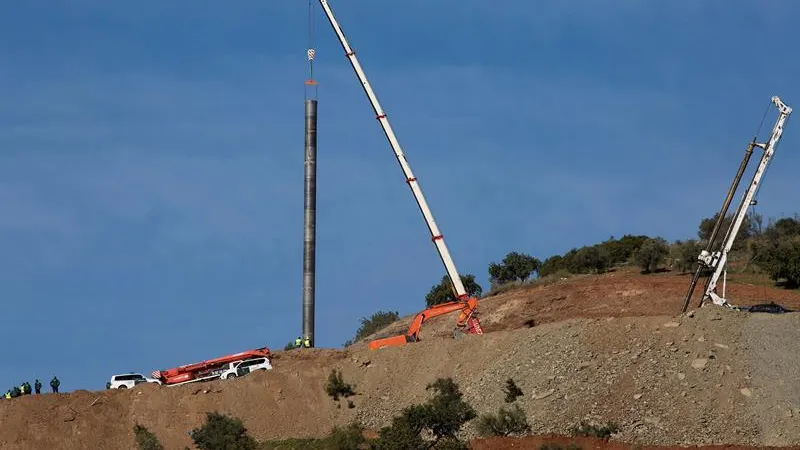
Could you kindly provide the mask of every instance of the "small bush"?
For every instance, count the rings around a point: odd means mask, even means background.
[[[248,433],[241,419],[235,418],[216,412],[209,412],[206,416],[206,421],[204,425],[198,429],[194,429],[189,433],[196,446],[201,450],[255,450],[257,447],[257,442]]]
[[[485,414],[480,417],[477,425],[477,429],[480,434],[484,436],[522,436],[530,433],[531,429],[524,412],[517,403],[511,408],[501,407],[497,414]]]
[[[581,422],[580,425],[571,429],[572,436],[591,437],[595,437],[603,439],[608,439],[613,434],[619,431],[619,427],[616,423],[611,422],[603,426]]]
[[[332,369],[329,375],[325,388],[326,393],[334,399],[332,400],[337,400],[341,397],[347,398],[355,394],[353,385],[344,382],[341,372],[334,369]]]
[[[297,348],[294,342],[290,341],[285,345],[283,350],[286,351],[291,350]]]
[[[439,304],[456,301],[452,284],[448,276],[444,275],[439,284],[432,286],[425,298],[427,307],[431,307]],[[477,297],[481,295],[483,291],[481,286],[476,281],[474,275],[470,274],[460,276],[463,285],[468,295],[472,297]]]
[[[133,428],[133,433],[134,431],[136,445],[139,450],[164,450],[163,445],[159,441],[155,434],[150,431],[145,427],[136,423]]]
[[[380,430],[378,438],[372,443],[373,450],[425,450],[429,449],[450,450],[466,450],[466,444],[457,439],[456,435],[463,425],[475,417],[477,413],[469,404],[465,402],[457,384],[451,378],[439,378],[427,386],[426,390],[432,390],[436,393],[423,405],[412,405],[403,409],[402,413],[394,418],[391,426],[384,427]],[[426,441],[420,434],[424,431],[432,437],[433,441]]]
[[[359,450],[361,445],[365,443],[366,439],[363,435],[363,428],[358,422],[354,422],[343,428],[335,427],[332,431],[330,436],[326,439],[330,445],[326,448],[338,450]]]
[[[506,394],[505,399],[505,403],[511,403],[515,401],[518,397],[523,395],[522,390],[517,386],[512,378],[509,378],[506,382],[506,386],[504,389],[504,393]]]
[[[399,313],[396,311],[392,312],[384,311],[378,311],[369,318],[360,318],[361,324],[352,340],[346,341],[344,345],[346,347],[360,340],[377,332],[396,321],[399,319]]]

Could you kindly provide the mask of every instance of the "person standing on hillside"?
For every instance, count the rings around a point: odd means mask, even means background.
[[[53,393],[58,393],[58,389],[60,385],[60,382],[56,376],[54,376],[50,382],[50,385]]]
[[[302,344],[302,338],[298,336],[295,340],[295,348],[301,348]]]
[[[40,394],[42,386],[41,382],[40,382],[37,377],[37,379],[35,379],[34,387],[36,395]]]

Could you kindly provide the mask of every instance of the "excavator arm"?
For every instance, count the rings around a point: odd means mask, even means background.
[[[406,334],[375,340],[369,343],[369,348],[375,350],[387,347],[405,345],[406,343],[419,341],[419,335],[423,322],[429,319],[456,311],[460,311],[454,332],[454,336],[459,336],[461,334],[484,334],[477,316],[478,301],[474,298],[470,298],[465,301],[457,301],[436,305],[417,314],[412,321]]]

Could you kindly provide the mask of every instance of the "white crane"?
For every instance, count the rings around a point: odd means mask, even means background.
[[[713,268],[714,272],[706,284],[703,297],[700,304],[709,299],[716,305],[734,308],[724,296],[720,296],[716,291],[717,285],[721,276],[726,269],[728,255],[731,249],[749,208],[753,203],[754,195],[760,186],[761,180],[771,160],[777,145],[782,135],[785,123],[792,111],[779,97],[775,96],[770,100],[778,109],[779,114],[768,141],[764,143],[752,142],[749,147],[747,155],[741,165],[718,219],[707,248],[701,252],[698,258],[700,265],[692,281],[683,306],[683,311],[685,312],[700,273],[705,268]],[[740,204],[723,240],[720,251],[710,252],[710,248],[721,223],[724,219],[730,200],[747,163],[753,147],[762,148],[764,152],[750,184],[745,192]]]
[[[431,236],[448,275],[451,281],[456,298],[463,301],[467,300],[469,296],[464,287],[453,260],[445,243],[443,236],[439,230],[417,180],[410,167],[385,113],[382,108],[354,52],[350,46],[340,26],[334,16],[331,8],[327,0],[318,0],[340,42],[342,47],[354,70],[370,102],[378,120],[390,144],[401,167],[402,171],[429,229]]]

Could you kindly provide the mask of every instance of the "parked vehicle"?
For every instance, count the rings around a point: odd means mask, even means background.
[[[232,379],[238,377],[240,377],[257,370],[271,370],[272,368],[271,364],[268,358],[264,357],[256,358],[230,363],[228,367],[220,376],[221,379]]]
[[[132,388],[141,383],[154,383],[159,385],[163,384],[159,380],[145,377],[139,373],[128,373],[124,374],[113,375],[110,380],[110,381],[106,383],[106,389],[123,389]]]
[[[177,367],[165,370],[156,370],[152,372],[153,377],[166,385],[176,386],[182,384],[207,380],[219,379],[222,372],[228,368],[230,363],[235,363],[246,359],[261,358],[268,360],[271,356],[269,349],[266,347],[250,350],[213,359]]]

